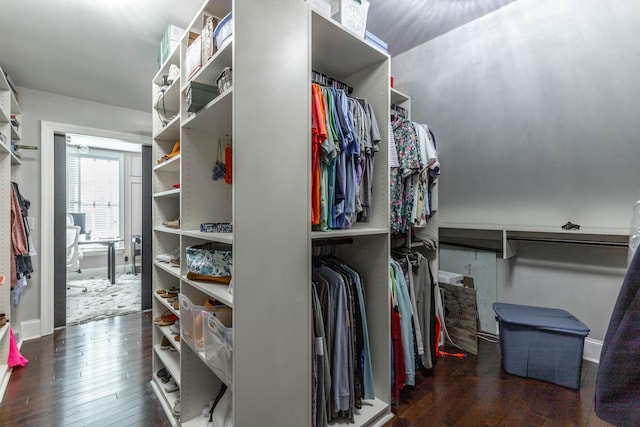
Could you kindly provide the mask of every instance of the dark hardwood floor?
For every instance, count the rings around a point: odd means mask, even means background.
[[[30,362],[25,368],[15,368],[0,407],[0,426],[170,426],[150,385],[151,374],[151,314],[147,312],[110,318],[57,330],[50,336],[24,342],[21,352]]]
[[[149,383],[151,376],[151,313],[139,313],[72,326],[55,331],[53,335],[25,342],[20,352],[29,359],[29,365],[14,371],[0,408],[0,426],[170,426]],[[502,371],[499,345],[480,340],[478,357],[471,355],[467,359],[447,358],[438,361],[432,377],[417,376],[417,386],[403,391],[401,404],[395,409],[396,415],[387,427],[460,426],[503,426],[507,427],[534,426],[578,426],[599,427],[608,425],[597,418],[593,411],[593,401],[597,364],[583,362],[581,390],[577,391],[544,382],[508,375]]]
[[[385,427],[460,426],[548,427],[553,426],[563,427],[567,426],[598,427],[610,426],[595,415],[593,402],[597,364],[583,360],[582,366],[581,387],[579,391],[532,379],[523,378],[507,374],[501,368],[500,344],[479,340],[478,356],[470,355],[464,359],[448,357],[438,360],[432,376],[425,377],[420,374],[416,374],[416,386],[403,391],[400,406],[394,409],[395,417]]]

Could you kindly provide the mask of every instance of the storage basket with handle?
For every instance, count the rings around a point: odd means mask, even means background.
[[[190,246],[186,248],[186,259],[188,272],[187,277],[191,279],[200,280],[207,280],[222,283],[229,283],[231,278],[232,254],[230,246],[218,243],[207,243],[205,244]]]

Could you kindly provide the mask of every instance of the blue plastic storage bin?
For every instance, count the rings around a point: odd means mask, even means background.
[[[503,369],[510,374],[541,380],[576,389],[580,389],[580,381],[584,339],[591,330],[567,311],[560,309],[536,307],[503,303],[494,303],[493,308],[499,323],[500,341]]]

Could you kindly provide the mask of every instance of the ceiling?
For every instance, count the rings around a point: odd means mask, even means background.
[[[156,61],[159,42],[169,23],[185,28],[202,5],[203,0],[106,0],[61,0],[44,2],[40,0],[2,0],[2,23],[0,27],[0,65],[18,86],[141,111],[151,111],[151,79],[157,71]],[[371,0],[368,22],[368,29],[389,44],[390,55],[396,55],[497,9],[515,0]]]

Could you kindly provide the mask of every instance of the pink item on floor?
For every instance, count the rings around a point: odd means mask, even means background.
[[[10,344],[8,360],[8,364],[10,368],[16,367],[18,366],[22,367],[28,365],[28,360],[22,356],[17,346],[13,332],[10,326]]]

